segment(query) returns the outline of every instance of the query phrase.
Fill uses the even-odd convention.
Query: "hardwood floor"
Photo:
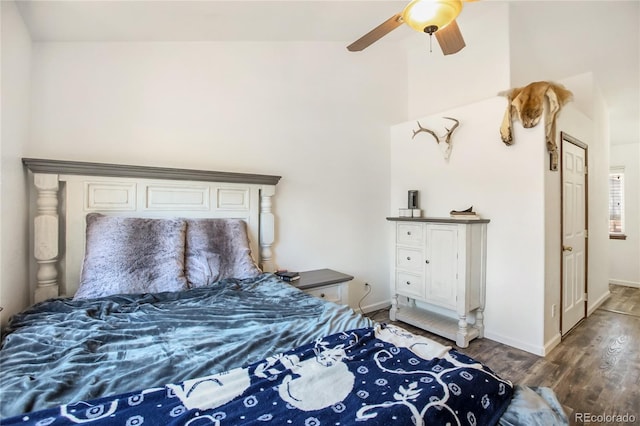
[[[612,295],[606,302],[601,305],[601,309],[619,313],[630,314],[640,316],[640,292],[638,288],[629,287],[617,285],[610,285],[610,291]]]
[[[555,391],[559,401],[565,407],[571,424],[640,425],[640,289],[611,285],[611,298],[581,323],[555,348],[545,358],[486,339],[474,339],[467,348],[461,351],[485,363],[503,378],[507,378],[515,384],[550,387]],[[455,346],[453,342],[403,323],[394,323],[416,334],[422,334],[444,344]],[[621,421],[598,422],[596,416],[626,415]],[[389,322],[388,311],[384,310],[371,315],[375,321]]]

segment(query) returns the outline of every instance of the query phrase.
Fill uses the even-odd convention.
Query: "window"
[[[615,239],[626,239],[624,232],[624,167],[614,167],[616,168],[611,168],[609,176],[609,228],[610,238]]]

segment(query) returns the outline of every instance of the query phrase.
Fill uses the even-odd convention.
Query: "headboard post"
[[[272,197],[275,193],[275,186],[263,186],[260,192],[260,251],[259,257],[261,261],[260,268],[266,272],[274,272],[276,267],[273,261],[273,254],[271,249],[275,239],[275,219],[272,210]]]
[[[34,295],[34,302],[40,302],[59,295],[58,272],[57,266],[59,251],[59,245],[58,232],[59,228],[58,209],[58,192],[59,186],[58,175],[35,173],[34,178],[34,185],[37,191],[36,205],[37,209],[34,221],[34,254],[37,264],[37,285]]]

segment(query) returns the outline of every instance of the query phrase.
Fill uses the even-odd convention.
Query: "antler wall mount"
[[[432,135],[436,140],[444,156],[445,160],[448,160],[450,156],[452,148],[452,142],[451,138],[453,133],[460,123],[457,119],[449,117],[442,117],[445,119],[451,120],[455,123],[450,129],[445,127],[446,132],[447,133],[439,137],[434,131],[424,127],[417,121],[418,126],[418,130],[413,130],[413,134],[412,139],[414,139],[417,134],[424,132]]]

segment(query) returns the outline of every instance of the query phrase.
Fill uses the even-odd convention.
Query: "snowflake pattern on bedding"
[[[490,425],[496,423],[511,400],[513,389],[511,383],[498,377],[486,366],[450,348],[392,326],[378,326],[335,334],[288,352],[274,356],[248,366],[231,370],[227,372],[174,384],[92,401],[74,403],[3,420],[2,425],[56,425],[89,423],[99,425],[121,424],[128,426],[165,424],[170,425],[258,425],[265,424],[314,426],[361,424],[365,425],[412,424]]]

